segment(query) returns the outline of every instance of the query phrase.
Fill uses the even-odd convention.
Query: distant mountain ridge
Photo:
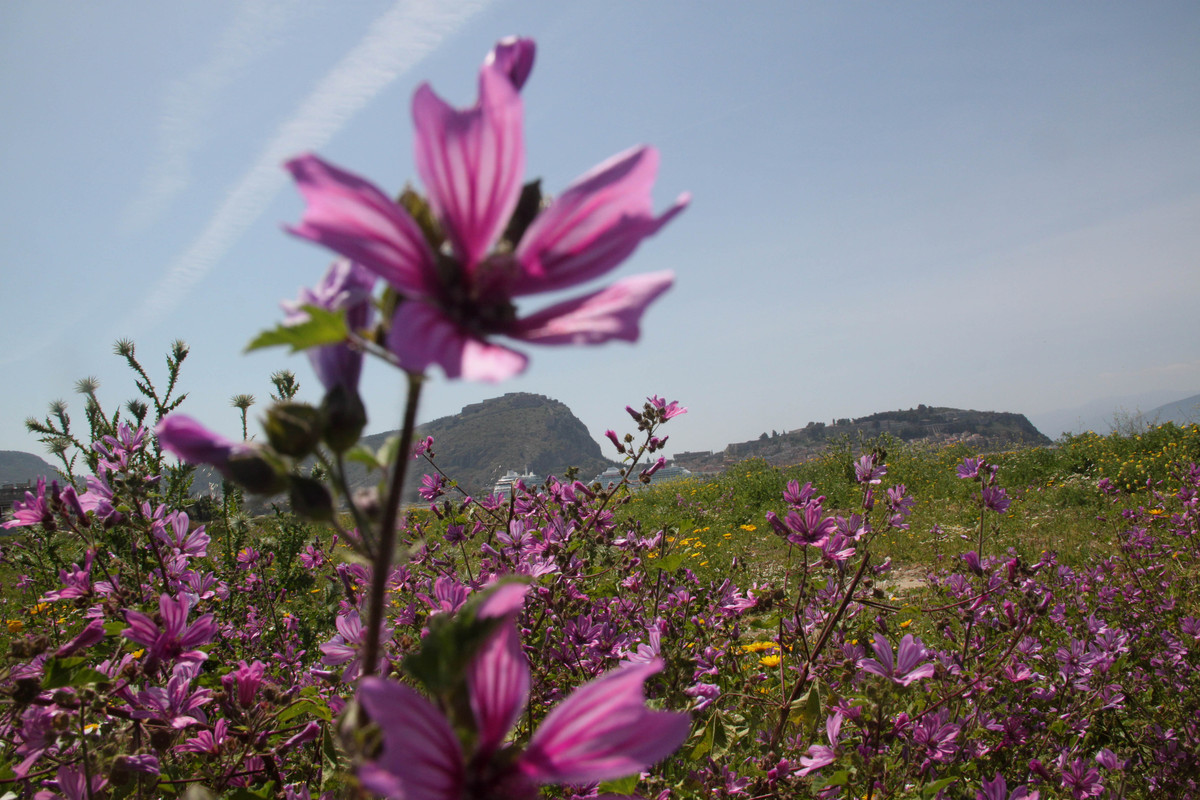
[[[1056,438],[1063,433],[1080,433],[1090,430],[1104,435],[1117,428],[1171,422],[1182,424],[1200,421],[1200,393],[1175,401],[1185,392],[1156,390],[1139,394],[1098,398],[1078,407],[1049,411],[1031,415],[1031,419],[1038,428]]]
[[[803,428],[785,432],[763,433],[758,439],[729,445],[722,451],[685,452],[676,454],[675,463],[693,471],[704,472],[719,471],[730,464],[750,458],[761,458],[776,466],[797,464],[821,452],[837,439],[844,437],[854,440],[888,434],[904,441],[927,441],[937,443],[964,442],[981,449],[1014,446],[1050,445],[1052,441],[1034,427],[1024,415],[1008,412],[979,411],[942,407],[930,407],[922,404],[913,409],[882,412],[855,419],[841,418],[830,423],[810,422]]]
[[[0,451],[0,484],[24,484],[31,481],[35,482],[40,477],[51,479],[57,478],[58,474],[56,468],[36,455],[20,451]]]
[[[458,413],[439,418],[419,427],[418,437],[433,436],[437,464],[469,494],[477,496],[488,493],[507,470],[561,476],[569,466],[579,467],[581,479],[587,480],[616,463],[604,457],[600,445],[564,403],[541,395],[515,392],[463,407]],[[981,449],[1052,443],[1023,414],[922,406],[916,408],[882,412],[854,419],[844,418],[827,423],[814,421],[792,431],[763,433],[757,440],[730,444],[721,451],[683,452],[675,454],[675,464],[696,472],[715,472],[746,458],[762,458],[775,465],[797,464],[827,448],[831,442],[845,435],[853,441],[886,433],[904,441],[964,442]],[[38,475],[56,475],[53,467],[35,455],[14,451],[0,451],[0,483],[34,481]],[[350,464],[348,479],[353,489],[372,484],[379,476],[370,477],[363,466]],[[430,471],[422,460],[414,463],[407,498],[415,501],[421,474]],[[220,480],[212,470],[200,468],[193,486],[201,493]],[[363,444],[377,450],[395,430],[364,437]],[[1170,406],[1147,413],[1147,419],[1162,411],[1159,421],[1173,418]],[[1200,405],[1199,395],[1174,404],[1189,408]]]

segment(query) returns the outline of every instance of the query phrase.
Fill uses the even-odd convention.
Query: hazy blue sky
[[[924,404],[1039,414],[1104,396],[1161,393],[1164,401],[1200,392],[1200,5],[1194,2],[1102,3],[515,2],[273,0],[95,3],[14,1],[0,4],[0,291],[4,304],[0,341],[0,448],[42,452],[21,422],[60,396],[81,412],[73,383],[92,374],[109,404],[134,396],[133,382],[110,348],[118,337],[130,337],[157,378],[168,342],[181,337],[193,347],[183,377],[190,413],[233,436],[239,427],[229,396],[244,392],[266,399],[269,372],[292,367],[313,400],[318,386],[305,360],[276,350],[241,356],[246,341],[281,318],[277,303],[321,277],[327,253],[280,231],[303,207],[278,163],[310,149],[394,192],[413,178],[410,98],[424,79],[456,106],[474,102],[478,64],[496,39],[514,32],[538,39],[538,62],[525,89],[527,172],[552,193],[609,155],[646,141],[662,151],[657,207],[690,190],[692,206],[615,274],[675,269],[678,283],[648,313],[641,343],[590,348],[533,348],[526,376],[500,385],[430,382],[420,416],[428,420],[505,391],[537,392],[565,401],[597,436],[628,423],[622,407],[654,392],[683,402],[692,412],[672,423],[674,449],[706,449],[819,420]],[[371,364],[364,383],[373,432],[398,426],[402,380],[382,364]]]

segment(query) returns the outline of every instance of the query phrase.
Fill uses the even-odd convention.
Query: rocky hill
[[[921,405],[914,409],[883,412],[855,419],[843,418],[829,423],[809,422],[805,427],[785,432],[764,433],[756,440],[728,445],[723,452],[688,452],[676,454],[675,463],[696,472],[720,471],[730,464],[750,458],[761,458],[777,466],[800,463],[826,449],[831,443],[848,437],[851,442],[887,434],[908,442],[921,441],[936,443],[965,442],[980,449],[1051,444],[1051,440],[1036,429],[1023,414],[969,410]]]
[[[23,484],[30,481],[36,482],[38,477],[57,478],[58,474],[54,467],[38,456],[20,451],[0,451],[0,485],[7,484]]]
[[[509,469],[541,475],[561,475],[568,467],[576,466],[585,480],[613,464],[602,456],[600,445],[592,438],[584,424],[561,402],[539,395],[527,393],[510,393],[465,407],[457,414],[440,418],[419,427],[418,437],[434,436],[437,465],[471,495],[489,492],[499,478]],[[395,431],[364,437],[364,444],[376,449]],[[368,482],[367,475],[355,476],[355,484]],[[417,482],[425,464],[416,461]]]

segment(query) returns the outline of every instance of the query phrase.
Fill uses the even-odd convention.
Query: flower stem
[[[420,374],[407,373],[408,387],[400,444],[392,471],[390,487],[382,518],[377,552],[373,567],[371,591],[369,599],[367,636],[363,652],[362,673],[363,677],[375,674],[380,647],[380,640],[383,622],[387,580],[395,553],[397,520],[414,434],[417,407],[424,376]]]

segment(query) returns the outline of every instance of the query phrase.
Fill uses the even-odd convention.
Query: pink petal
[[[536,48],[534,40],[526,38],[509,37],[499,41],[486,58],[484,67],[497,69],[507,76],[516,89],[520,90],[528,78],[534,63]]]
[[[476,613],[477,617],[485,619],[505,616],[516,613],[523,608],[523,604],[529,588],[528,584],[515,581],[510,581],[498,585],[491,589],[481,603]]]
[[[467,677],[471,705],[477,724],[479,736],[478,750],[481,757],[487,757],[502,744],[507,734],[515,725],[526,705],[530,686],[530,672],[515,622],[515,611],[510,619],[505,619],[497,630],[474,657],[469,665]]]
[[[433,255],[420,229],[403,208],[368,181],[325,162],[313,154],[291,160],[285,165],[297,181],[299,190],[308,202],[301,224],[288,229],[291,233],[322,245],[366,267],[404,294],[435,295],[439,286]]]
[[[873,642],[872,647],[881,665],[886,670],[886,674],[889,678],[895,674],[895,664],[892,651],[891,646],[886,637],[879,633],[873,634]]]
[[[162,594],[160,598],[159,606],[165,634],[172,639],[180,637],[184,632],[187,626],[187,616],[189,608],[189,604],[185,596],[180,596],[178,601],[174,600],[167,594]]]
[[[532,343],[552,345],[563,344],[597,344],[614,339],[635,342],[639,336],[639,322],[647,306],[670,287],[673,281],[672,272],[660,272],[641,275],[621,280],[606,288],[585,296],[557,304],[516,322],[508,334],[515,338]]]
[[[525,775],[535,781],[580,784],[622,777],[639,772],[674,752],[687,737],[691,722],[686,714],[648,710],[644,704],[643,684],[647,677],[661,670],[662,660],[656,659],[650,663],[632,665],[612,671],[577,689],[548,715],[533,736],[526,751],[519,757],[518,766]]]
[[[430,702],[410,687],[375,677],[368,677],[361,681],[358,698],[372,719],[382,728],[384,735],[383,751],[378,760],[361,768],[358,776],[369,790],[388,797],[400,796],[407,800],[456,800],[463,795],[464,770],[461,747],[448,721]]]
[[[127,610],[125,613],[127,622],[130,627],[121,632],[122,636],[145,646],[151,646],[155,644],[160,633],[158,626],[149,616],[137,611]]]
[[[574,183],[537,216],[519,243],[516,255],[527,275],[513,286],[513,294],[517,295],[561,289],[587,281],[613,269],[632,253],[643,239],[654,234],[688,205],[687,195],[681,196],[674,205],[656,219],[653,214],[651,191],[657,174],[658,154],[654,148],[640,147],[622,153],[595,168]]]
[[[519,198],[524,167],[522,102],[507,73],[487,67],[480,72],[479,101],[469,109],[458,111],[439,98],[427,84],[420,87],[413,98],[413,113],[416,130],[415,155],[417,170],[427,189],[429,201],[468,274],[485,257],[504,230]]]
[[[394,315],[385,346],[397,356],[401,367],[411,372],[424,372],[432,363],[440,366],[448,378],[462,378],[470,380],[499,381],[523,372],[528,359],[522,354],[498,345],[494,345],[467,334],[438,310],[424,303],[410,301],[401,304]]]

